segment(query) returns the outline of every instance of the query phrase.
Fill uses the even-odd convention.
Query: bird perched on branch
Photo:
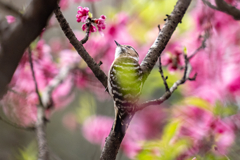
[[[142,71],[138,62],[139,56],[135,49],[133,47],[126,45],[121,45],[115,41],[117,47],[115,53],[115,58],[112,64],[108,74],[108,88],[109,92],[113,99],[114,103],[115,115],[115,119],[114,124],[112,130],[115,132],[120,132],[124,135],[132,118],[134,114],[135,109],[137,105],[136,104],[140,95],[143,84],[142,77]]]

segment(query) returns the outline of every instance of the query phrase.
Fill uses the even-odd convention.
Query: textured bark
[[[172,35],[176,28],[179,22],[180,24],[187,9],[190,4],[191,0],[178,0],[177,4],[175,5],[174,9],[171,14],[167,17],[167,21],[159,33],[159,34],[157,38],[149,50],[146,56],[142,62],[141,65],[141,69],[143,70],[144,78],[145,81],[153,68],[162,52],[165,48]]]
[[[124,137],[125,136],[120,133],[122,132],[114,132],[112,129],[108,137],[106,138],[104,147],[101,154],[100,159],[101,160],[115,160],[119,149],[120,147],[120,145]]]
[[[44,120],[44,111],[45,111],[43,107],[44,106],[38,106],[37,117],[37,121],[35,126],[36,128],[36,132],[38,148],[38,160],[49,160],[49,153],[47,145],[46,134],[46,126]]]
[[[7,90],[7,86],[11,79],[25,50],[36,37],[40,34],[42,30],[46,25],[47,21],[55,8],[56,8],[58,0],[32,0],[28,7],[27,6],[26,11],[22,16],[22,18],[17,20],[16,22],[11,24],[6,28],[1,27],[0,36],[1,37],[0,41],[1,45],[0,54],[0,99],[5,94]]]
[[[54,10],[54,12],[59,23],[64,33],[78,53],[81,56],[88,66],[92,71],[96,77],[102,84],[106,89],[107,85],[107,77],[103,71],[101,70],[99,66],[88,53],[85,49],[80,41],[78,41],[78,40],[74,34],[68,23],[62,14],[59,8],[58,6],[58,8]]]

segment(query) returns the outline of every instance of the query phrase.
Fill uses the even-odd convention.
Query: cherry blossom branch
[[[87,27],[86,34],[84,38],[80,41],[82,44],[85,44],[88,40],[90,32],[90,28],[91,22],[90,20],[87,24],[86,22]]]
[[[225,0],[215,0],[216,6],[212,5],[208,0],[202,0],[204,4],[205,4],[209,7],[215,10],[216,10],[226,13],[230,15],[236,20],[240,20],[240,10],[224,1]]]
[[[170,98],[173,93],[178,87],[179,86],[183,84],[188,80],[195,80],[197,75],[198,74],[193,75],[195,76],[191,78],[189,76],[192,68],[189,62],[189,58],[184,53],[185,64],[183,77],[179,80],[175,82],[169,90],[167,90],[167,87],[166,90],[166,92],[158,99],[148,101],[139,105],[136,111],[142,110],[143,109],[151,105],[159,105],[163,103],[165,101]],[[164,82],[165,88],[167,85],[166,81],[165,80]],[[165,79],[164,76],[161,77],[164,79]],[[162,75],[164,74],[160,74]]]
[[[38,146],[38,160],[47,160],[49,159],[49,155],[47,147],[46,133],[45,128],[45,120],[44,122],[45,116],[45,108],[42,101],[38,87],[38,86],[35,75],[34,68],[32,60],[32,55],[30,47],[29,48],[28,53],[29,57],[29,61],[32,74],[32,75],[34,82],[35,86],[35,90],[38,96],[38,98],[40,105],[37,105],[37,120],[35,125],[36,129],[37,140]]]
[[[97,79],[98,79],[106,89],[107,85],[107,77],[103,71],[101,70],[99,66],[93,59],[85,49],[81,41],[78,41],[78,40],[74,34],[68,23],[61,12],[59,6],[58,8],[54,10],[55,15],[64,33],[78,53],[92,71]]]
[[[1,46],[0,53],[0,99],[6,93],[7,89],[7,84],[10,82],[15,70],[18,65],[21,58],[25,50],[30,44],[41,32],[44,27],[45,27],[48,20],[53,11],[56,7],[58,0],[32,0],[29,5],[26,9],[21,18],[10,25],[6,29],[0,23],[0,34],[1,32],[0,41]]]
[[[163,81],[165,88],[166,92],[169,92],[169,87],[166,80],[168,79],[167,75],[165,78],[162,68],[161,59],[161,55],[159,58],[159,71],[161,75],[161,77]]]
[[[46,109],[47,108],[51,107],[52,103],[51,95],[54,89],[62,83],[66,78],[69,74],[72,69],[76,68],[77,64],[73,64],[66,66],[61,68],[61,69],[58,74],[59,75],[57,75],[50,81],[48,85],[44,90],[42,93],[42,100],[45,107],[46,105]]]
[[[203,37],[204,38],[200,46],[198,46],[200,47],[196,49],[188,58],[189,60],[193,58],[198,52],[206,47],[206,41],[209,37],[209,31],[205,31],[205,33]]]
[[[41,106],[44,107],[43,102],[42,104],[42,99],[39,91],[37,82],[35,74],[34,69],[32,58],[32,54],[30,46],[28,48],[28,53],[30,66],[31,70],[34,83],[35,87],[35,90],[38,96],[38,99]]]
[[[21,18],[22,18],[22,14],[18,11],[20,10],[11,5],[5,2],[1,1],[0,2],[0,6],[5,9],[9,11],[15,15]]]
[[[174,9],[171,14],[167,16],[166,22],[165,24],[159,33],[158,36],[153,44],[149,50],[147,54],[141,64],[141,68],[143,72],[144,76],[144,81],[145,81],[153,68],[162,52],[165,48],[172,35],[176,28],[179,22],[180,24],[187,9],[191,2],[191,0],[178,0],[176,5],[175,5]]]

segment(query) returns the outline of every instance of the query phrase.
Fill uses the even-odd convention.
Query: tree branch
[[[86,63],[88,66],[92,71],[97,79],[101,82],[105,89],[107,86],[107,77],[103,71],[101,70],[99,66],[93,59],[85,49],[80,41],[78,41],[78,40],[74,34],[68,23],[61,12],[59,6],[58,8],[54,10],[55,15],[62,29],[66,36],[69,40],[70,42],[76,50],[81,57]]]
[[[168,15],[167,21],[163,28],[161,30],[157,38],[154,43],[149,50],[148,53],[141,64],[141,68],[143,72],[144,76],[144,81],[145,81],[153,68],[161,53],[164,49],[172,35],[177,26],[177,24],[181,22],[182,18],[190,4],[191,0],[178,0],[178,1],[173,11],[169,17]],[[100,157],[100,160],[112,160],[116,159],[116,156],[120,147],[122,141],[125,135],[119,132],[115,133],[112,129],[109,135],[106,139],[105,144]],[[191,69],[190,68],[188,64],[188,60],[186,56],[185,57],[185,64],[186,62],[185,70],[183,78],[175,83],[170,89],[171,90],[165,93],[168,93],[165,98],[161,97],[163,99],[162,102],[170,97],[174,90],[176,90],[179,85],[185,82],[189,75]],[[146,107],[146,103],[145,105],[140,106],[141,110],[142,109]],[[137,109],[136,113],[139,109]]]
[[[165,88],[166,92],[170,91],[169,90],[169,88],[166,80],[167,80],[168,77],[165,77],[162,69],[161,59],[161,55],[159,58],[159,71],[161,75],[161,77],[163,81]]]
[[[235,7],[229,4],[223,0],[215,0],[215,2],[217,6],[212,5],[209,1],[205,0],[202,0],[204,4],[205,4],[211,8],[222,12],[226,13],[230,15],[236,20],[240,20],[240,10],[239,10]]]
[[[178,24],[179,23],[181,23],[183,17],[187,9],[190,4],[191,0],[178,0],[178,1],[174,8],[173,12],[169,15],[168,14],[167,20],[165,24],[159,33],[158,36],[153,44],[149,50],[146,56],[142,62],[141,64],[141,68],[143,72],[144,76],[144,81],[145,81],[153,68],[162,52],[165,48],[172,35]]]
[[[169,98],[170,98],[173,93],[178,87],[179,86],[182,84],[183,84],[188,80],[195,80],[197,75],[196,73],[193,78],[189,78],[190,73],[191,71],[191,67],[189,62],[189,58],[185,55],[184,56],[185,62],[184,73],[182,78],[174,83],[170,89],[163,94],[163,96],[162,96],[158,99],[148,101],[139,105],[137,109],[137,111],[141,110],[151,105],[159,105],[165,101]]]
[[[38,160],[47,160],[49,159],[49,155],[47,147],[46,133],[45,129],[45,127],[46,129],[44,120],[45,118],[45,108],[42,101],[39,91],[35,75],[34,68],[32,60],[32,55],[30,47],[29,48],[29,61],[32,74],[32,75],[34,82],[35,86],[35,90],[38,96],[38,98],[40,105],[37,105],[37,120],[35,125],[36,129],[37,140],[38,146]]]
[[[206,30],[204,35],[203,38],[204,38],[201,44],[188,58],[189,60],[193,58],[198,52],[206,47],[206,41],[209,37],[209,31]]]
[[[58,0],[32,0],[28,7],[26,9],[25,13],[23,14],[21,19],[15,22],[8,26],[5,30],[1,30],[0,45],[1,43],[0,56],[0,99],[6,93],[7,89],[7,84],[10,82],[16,68],[25,50],[36,37],[40,34],[42,30],[46,25],[47,21],[52,13],[52,12],[56,7]]]
[[[49,108],[52,103],[51,96],[52,93],[55,88],[64,81],[64,79],[68,76],[70,71],[75,68],[77,64],[73,64],[66,66],[62,68],[61,69],[58,74],[59,75],[57,75],[50,81],[48,85],[44,90],[42,93],[42,100],[45,107],[46,105],[46,108]]]
[[[28,48],[28,53],[30,66],[31,70],[34,83],[35,87],[35,90],[38,96],[38,99],[41,106],[44,107],[42,101],[42,100],[38,87],[37,81],[35,75],[33,63],[32,58],[32,54],[30,46]]]
[[[83,44],[85,44],[87,41],[89,37],[90,32],[90,28],[91,22],[90,20],[86,25],[87,25],[86,35],[85,36],[80,42]]]

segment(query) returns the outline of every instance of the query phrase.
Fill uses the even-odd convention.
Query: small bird
[[[137,102],[139,98],[143,84],[142,77],[142,71],[138,62],[139,60],[139,55],[133,47],[126,45],[121,45],[115,41],[117,47],[115,51],[115,58],[110,68],[108,75],[108,88],[109,92],[112,97],[114,102],[115,118],[114,124],[112,130],[115,132],[120,132],[124,135],[132,118],[133,117]]]

